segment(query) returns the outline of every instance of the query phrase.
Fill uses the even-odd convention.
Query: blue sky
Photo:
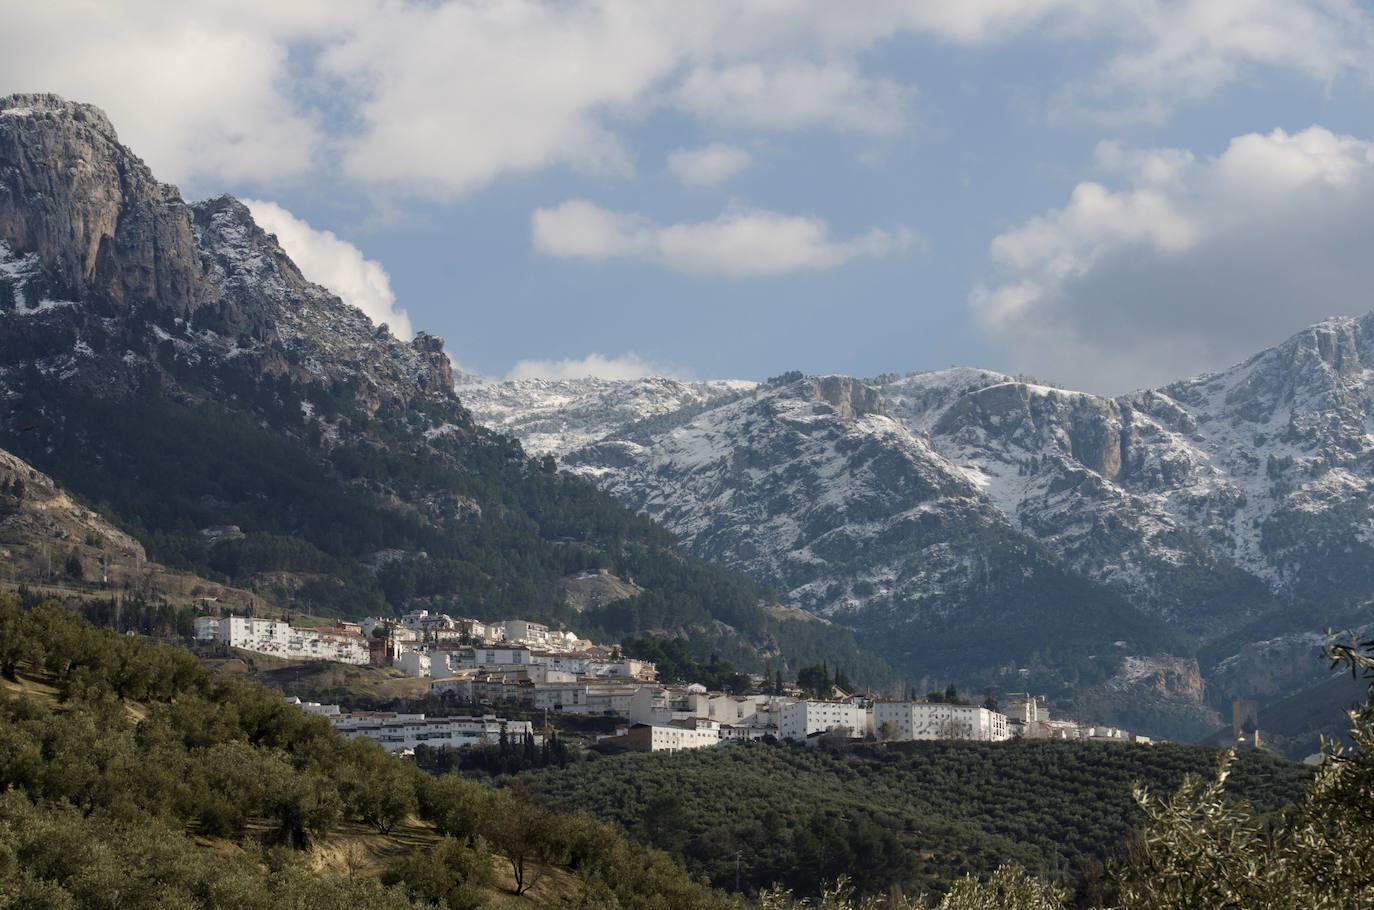
[[[1118,392],[1226,365],[1320,318],[1373,309],[1374,156],[1374,17],[1364,5],[1338,0],[1064,0],[816,3],[785,0],[746,2],[311,2],[295,4],[113,3],[99,11],[63,2],[0,13],[0,91],[52,90],[106,107],[126,142],[191,198],[227,191],[246,199],[312,277],[404,332],[408,326],[442,335],[461,366],[489,375],[643,374],[760,378],[790,369],[863,375],[967,364],[1025,373],[1099,392]]]

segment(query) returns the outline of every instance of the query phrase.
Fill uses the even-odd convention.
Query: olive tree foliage
[[[1228,793],[1227,786],[1236,755],[1226,752],[1211,779],[1189,774],[1173,794],[1163,798],[1138,785],[1133,794],[1144,815],[1144,826],[1125,857],[1112,871],[1105,904],[1113,910],[1331,910],[1374,907],[1374,640],[1358,642],[1350,635],[1332,641],[1327,652],[1334,665],[1372,682],[1365,704],[1349,712],[1352,748],[1325,743],[1325,760],[1300,802],[1269,818]],[[1001,867],[986,881],[968,877],[957,881],[935,907],[939,910],[1063,910],[1067,900],[1065,892],[1012,867]],[[856,897],[853,887],[843,879],[814,900],[796,900],[789,891],[773,890],[760,895],[762,910],[913,910],[931,907],[930,902],[896,897]]]
[[[943,897],[938,899],[917,898],[911,899],[898,894],[887,896],[858,896],[851,882],[843,877],[814,900],[798,900],[788,891],[778,889],[762,892],[759,901],[760,910],[800,910],[807,907],[816,910],[941,910],[1063,910],[1067,896],[1063,889],[1040,880],[1014,865],[1003,865],[984,881],[969,875],[957,880]]]
[[[413,899],[429,901],[448,910],[475,910],[486,902],[487,891],[493,880],[492,855],[485,841],[479,837],[470,844],[445,835],[437,844],[407,852],[382,879],[388,884],[402,883]]]
[[[1189,777],[1170,799],[1160,799],[1141,789],[1135,794],[1148,822],[1130,860],[1118,872],[1119,906],[1125,910],[1170,910],[1203,906],[1252,910],[1319,910],[1374,906],[1374,681],[1370,699],[1349,714],[1353,749],[1327,743],[1325,761],[1299,804],[1275,819],[1261,819],[1247,805],[1229,799],[1224,790],[1234,755],[1228,753],[1211,782]],[[1357,676],[1374,679],[1374,641],[1358,643],[1348,635],[1327,648],[1334,666],[1343,666]]]

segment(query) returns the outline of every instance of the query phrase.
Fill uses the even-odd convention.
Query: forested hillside
[[[477,426],[454,392],[452,369],[440,339],[421,333],[407,343],[306,278],[244,206],[227,196],[188,205],[121,144],[103,112],[50,95],[24,95],[0,103],[25,115],[0,117],[0,289],[7,304],[0,307],[0,442],[139,541],[151,560],[260,593],[268,602],[316,614],[355,616],[423,606],[489,619],[519,616],[565,623],[581,634],[613,639],[629,633],[687,634],[699,658],[715,652],[750,670],[831,659],[878,683],[888,678],[885,666],[863,656],[846,630],[776,618],[765,609],[773,595],[740,575],[683,555],[671,534],[583,482],[556,474],[552,461],[527,459],[518,442]],[[645,593],[607,609],[580,613],[566,596],[569,580],[600,569],[632,582]]]
[[[1211,748],[1173,745],[1141,746],[1039,741],[980,743],[950,741],[813,748],[753,744],[672,754],[627,754],[523,775],[553,806],[587,811],[612,821],[633,836],[668,852],[719,886],[763,888],[777,881],[803,895],[848,874],[863,893],[883,894],[896,885],[909,894],[944,890],[962,874],[989,875],[1002,864],[1015,863],[1045,879],[1085,888],[1100,882],[1108,860],[1122,855],[1129,836],[1145,821],[1132,799],[1131,786],[1141,782],[1157,792],[1173,790],[1188,773],[1209,775],[1220,754]],[[1298,799],[1312,771],[1296,764],[1253,753],[1241,757],[1232,779],[1235,794],[1270,813]]]
[[[188,652],[102,631],[53,604],[24,612],[13,597],[0,595],[0,908],[187,908],[382,908],[499,906],[511,891],[527,890],[522,906],[568,901],[586,907],[706,908],[730,906],[724,897],[695,883],[666,856],[633,844],[586,815],[546,811],[527,800],[451,776],[433,779],[366,740],[345,741],[325,721],[286,704],[278,692],[215,675]]]

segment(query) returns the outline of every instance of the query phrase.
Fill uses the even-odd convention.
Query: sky
[[[52,91],[105,108],[125,143],[190,200],[228,191],[244,200],[308,275],[405,337],[419,330],[443,336],[459,368],[487,376],[761,378],[791,370],[864,376],[971,364],[1110,395],[1226,367],[1320,319],[1374,310],[1374,8],[1351,0],[845,0],[614,0],[321,0],[164,3],[49,0],[0,8],[0,92]]]

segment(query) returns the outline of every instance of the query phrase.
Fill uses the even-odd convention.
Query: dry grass
[[[59,692],[53,685],[43,679],[22,672],[17,674],[17,681],[12,681],[0,677],[0,688],[7,692],[23,695],[50,706],[56,706],[59,698]]]
[[[308,861],[314,871],[331,871],[345,875],[376,878],[408,852],[431,845],[440,838],[432,827],[413,817],[407,824],[399,825],[386,835],[379,834],[374,827],[349,822],[336,829],[326,841],[311,848]],[[503,856],[493,858],[494,887],[490,892],[485,906],[496,908],[518,907],[527,908],[560,906],[575,897],[581,888],[576,876],[552,867],[538,869],[538,882],[523,895],[516,897],[514,878],[510,864]]]

